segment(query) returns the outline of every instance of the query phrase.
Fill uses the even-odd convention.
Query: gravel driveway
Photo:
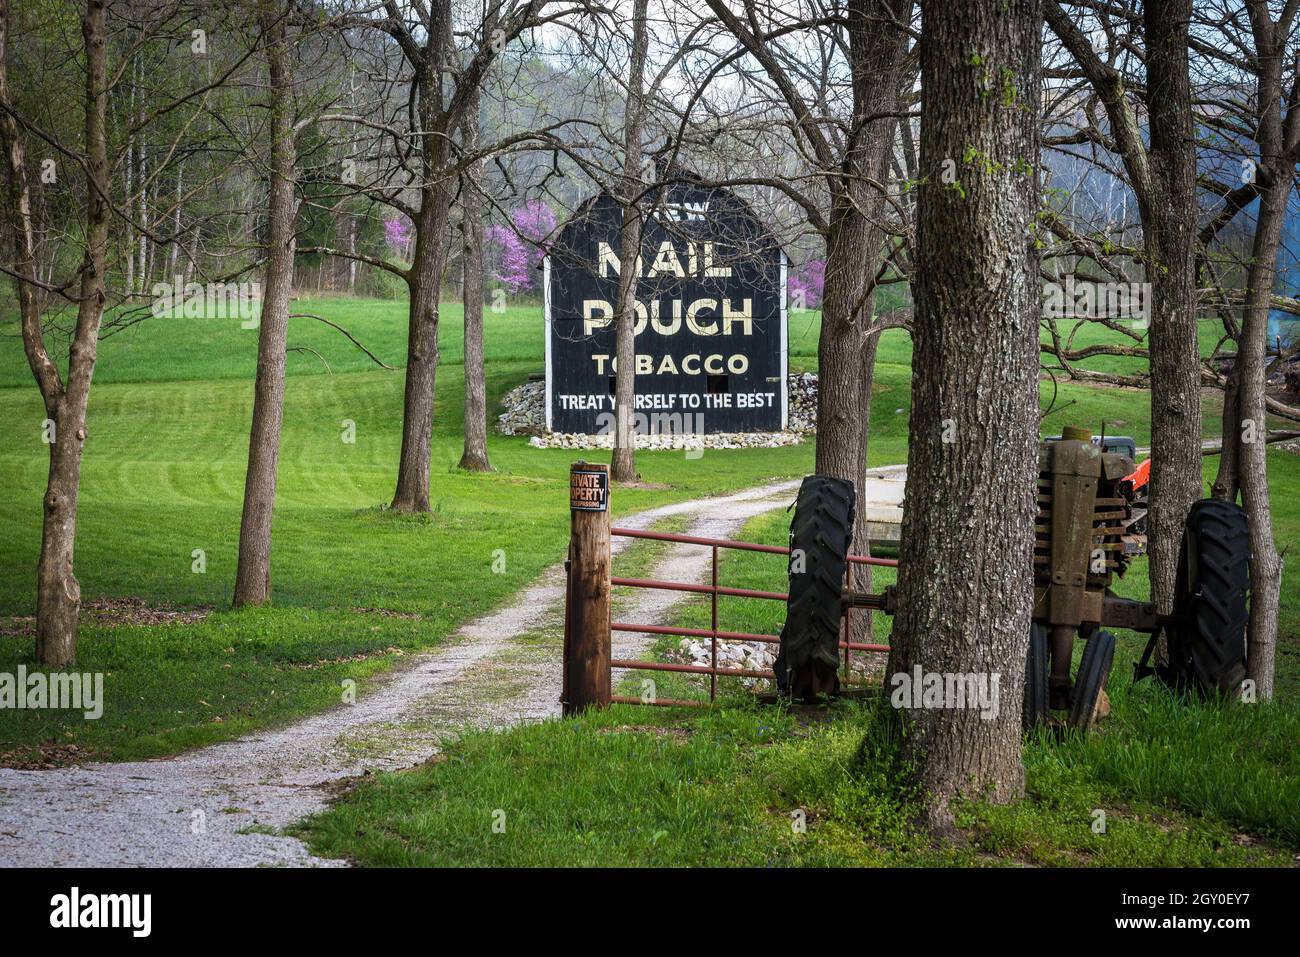
[[[559,714],[560,659],[554,638],[562,627],[563,571],[557,564],[500,610],[466,625],[439,648],[418,656],[354,705],[338,707],[296,723],[166,759],[126,763],[93,763],[42,772],[0,768],[0,866],[340,866],[341,862],[313,857],[301,842],[275,832],[322,809],[338,781],[365,773],[411,766],[437,753],[440,743],[466,725],[497,727]],[[617,520],[620,525],[645,528],[669,516],[687,516],[691,535],[732,538],[750,517],[791,504],[799,482],[787,481],[729,495],[664,506]],[[680,581],[704,581],[708,575],[710,550],[700,546],[671,546],[660,558],[651,576]],[[678,598],[675,593],[644,589],[619,612],[622,617],[645,623],[664,622]],[[635,656],[649,639],[621,633],[616,636],[615,657]],[[615,538],[616,551],[629,540]]]

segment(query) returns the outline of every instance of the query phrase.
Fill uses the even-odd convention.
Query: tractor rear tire
[[[1168,682],[1208,697],[1235,694],[1246,675],[1248,599],[1251,586],[1249,525],[1244,510],[1232,502],[1206,498],[1193,504],[1188,516],[1181,545],[1173,611],[1179,622],[1168,630],[1169,666],[1164,676]]]
[[[842,597],[853,530],[855,491],[850,481],[824,476],[807,476],[801,484],[790,529],[789,592],[786,617],[775,667],[778,690],[811,704],[838,691],[839,640],[842,611]]]
[[[1049,697],[1049,682],[1050,674],[1048,629],[1035,621],[1031,626],[1027,656],[1022,721],[1023,731],[1030,732],[1046,725],[1050,720]]]
[[[1107,631],[1096,631],[1087,640],[1073,688],[1070,713],[1068,721],[1070,727],[1082,730],[1090,729],[1095,721],[1098,703],[1103,693],[1112,666],[1116,642],[1113,634]]]

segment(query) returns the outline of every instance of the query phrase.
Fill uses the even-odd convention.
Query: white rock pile
[[[509,391],[502,400],[503,411],[498,417],[498,432],[507,435],[541,435],[546,433],[545,392],[545,382],[530,380]]]
[[[816,374],[805,372],[790,375],[788,379],[788,412],[789,430],[798,433],[816,432],[818,385],[818,378]]]
[[[769,448],[800,444],[805,440],[801,434],[790,432],[769,433],[729,433],[636,435],[636,448],[651,450],[682,450],[688,453],[710,449]],[[576,433],[547,433],[529,438],[529,445],[537,448],[594,449],[610,449],[613,445],[613,434],[591,435]]]
[[[718,641],[718,667],[756,671],[769,671],[773,669],[778,648],[776,644],[742,641]],[[683,638],[679,646],[682,663],[708,666],[712,661],[712,648],[710,640],[694,638]],[[767,687],[772,683],[766,679],[746,677],[739,679],[746,688]]]
[[[769,671],[774,669],[778,646],[770,643],[718,640],[718,667],[757,671]],[[707,666],[712,662],[711,643],[708,639],[682,638],[675,657],[682,663]],[[882,678],[887,659],[886,653],[856,651],[851,657],[852,671],[856,677]],[[745,677],[738,680],[748,689],[769,690],[771,680]]]
[[[803,443],[806,434],[816,432],[817,376],[811,373],[798,373],[790,376],[788,394],[789,429],[779,432],[637,435],[637,448],[657,450],[730,449],[759,447],[772,448]],[[612,447],[613,436],[547,432],[546,428],[545,383],[540,380],[531,380],[509,391],[502,401],[503,412],[498,416],[498,431],[504,435],[531,435],[530,445],[539,448],[593,449]]]

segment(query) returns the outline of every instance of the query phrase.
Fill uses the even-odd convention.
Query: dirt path
[[[332,783],[368,772],[410,766],[436,753],[441,742],[465,724],[494,727],[549,717],[559,713],[563,571],[556,565],[499,611],[464,626],[442,647],[419,656],[378,689],[357,701],[296,723],[167,759],[127,763],[99,763],[46,771],[0,770],[0,866],[173,866],[340,865],[310,855],[302,843],[275,832],[325,807]],[[750,517],[791,503],[799,483],[792,480],[721,497],[669,505],[617,520],[623,526],[645,528],[672,516],[686,516],[690,535],[733,537]],[[709,548],[671,545],[654,566],[652,577],[684,581],[704,581],[709,567]],[[619,611],[631,621],[662,623],[678,599],[676,593],[645,590]],[[648,639],[621,633],[616,636],[614,657],[635,657]],[[615,551],[627,546],[628,539],[615,539]]]

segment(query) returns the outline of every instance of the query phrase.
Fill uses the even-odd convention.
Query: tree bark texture
[[[270,101],[270,161],[267,256],[258,343],[258,359],[233,604],[237,607],[267,603],[271,597],[271,540],[284,402],[287,329],[294,275],[296,209],[293,180],[296,157],[293,129],[292,59],[294,54],[286,23],[291,8],[277,2],[265,2],[260,13],[268,66]]]
[[[908,36],[897,24],[906,24],[911,17],[912,0],[886,2],[857,0],[849,6],[855,124],[861,132],[843,158],[843,178],[834,183],[826,247],[825,293],[818,345],[819,364],[818,419],[815,458],[815,472],[852,481],[858,494],[852,551],[863,554],[870,547],[863,495],[877,337],[865,334],[872,321],[874,294],[869,288],[879,269],[885,237],[881,225],[885,204],[884,187],[897,123],[898,95]],[[871,613],[861,611],[850,616],[852,641],[869,642],[873,633]],[[852,588],[869,592],[872,581],[871,566],[857,565],[849,570]]]
[[[639,196],[641,191],[642,133],[644,118],[644,72],[648,49],[648,0],[634,0],[632,19],[633,32],[629,72],[629,83],[625,109],[623,167],[619,192],[622,215],[620,231],[620,280],[615,322],[616,356],[615,387],[615,432],[611,465],[611,481],[626,483],[636,481],[635,448],[635,330],[642,224]]]
[[[1148,188],[1137,190],[1148,255],[1147,277],[1152,287],[1152,309],[1149,342],[1151,379],[1152,449],[1149,532],[1152,600],[1163,612],[1171,611],[1182,531],[1192,503],[1202,496],[1200,367],[1194,278],[1197,213],[1195,189],[1196,163],[1188,57],[1188,36],[1192,0],[1150,0],[1144,5],[1150,123]]]
[[[86,66],[84,136],[86,195],[83,260],[80,269],[77,317],[70,346],[66,384],[60,380],[57,364],[46,352],[35,285],[36,269],[31,197],[21,133],[11,114],[0,113],[0,134],[6,154],[17,278],[17,286],[24,350],[43,399],[48,424],[43,430],[51,439],[47,487],[43,499],[42,536],[37,573],[36,661],[55,668],[74,664],[81,593],[74,571],[75,537],[82,458],[87,434],[87,405],[97,354],[97,342],[104,309],[109,210],[105,199],[109,190],[108,162],[105,124],[107,101],[107,56],[104,0],[88,0],[82,22]],[[0,0],[0,99],[8,102],[7,76],[4,65],[9,8],[7,0]]]
[[[1254,682],[1257,700],[1273,698],[1276,644],[1283,562],[1274,539],[1268,485],[1267,438],[1267,337],[1272,294],[1277,277],[1277,260],[1287,213],[1288,194],[1294,175],[1294,162],[1283,158],[1290,146],[1286,137],[1298,137],[1294,123],[1284,124],[1282,109],[1286,46],[1292,23],[1284,18],[1274,23],[1265,0],[1251,0],[1248,10],[1255,41],[1258,70],[1258,94],[1261,192],[1237,360],[1239,416],[1242,426],[1249,426],[1249,442],[1244,427],[1237,437],[1238,473],[1243,502],[1250,524],[1252,589],[1247,654],[1247,678]]]
[[[416,238],[409,278],[408,350],[403,407],[402,440],[397,483],[391,506],[395,511],[420,512],[429,511],[430,463],[438,348],[439,295],[448,239],[448,223],[455,182],[447,173],[452,164],[451,142],[443,125],[441,69],[445,62],[450,41],[451,18],[448,0],[438,0],[430,5],[431,22],[430,39],[417,71],[418,113],[421,129],[421,169],[420,206],[415,222]]]
[[[459,467],[469,471],[484,472],[491,471],[487,448],[487,418],[484,343],[484,271],[483,228],[484,204],[479,189],[483,163],[479,162],[468,168],[462,178],[461,198],[463,251],[462,256],[462,275],[464,318],[464,441]],[[462,148],[472,153],[479,146],[479,95],[475,91],[462,124]]]
[[[1040,6],[1038,0],[923,2],[921,163],[924,179],[918,199],[918,250],[907,492],[902,531],[898,601],[888,675],[927,673],[977,675],[996,688],[996,718],[972,705],[899,709],[903,755],[927,793],[930,823],[943,826],[951,820],[950,800],[960,794],[1003,803],[1023,793],[1024,777],[1020,754],[1022,686],[1033,599],[1031,567],[1037,462],[1039,280],[1037,254],[1029,234],[1038,208]]]

